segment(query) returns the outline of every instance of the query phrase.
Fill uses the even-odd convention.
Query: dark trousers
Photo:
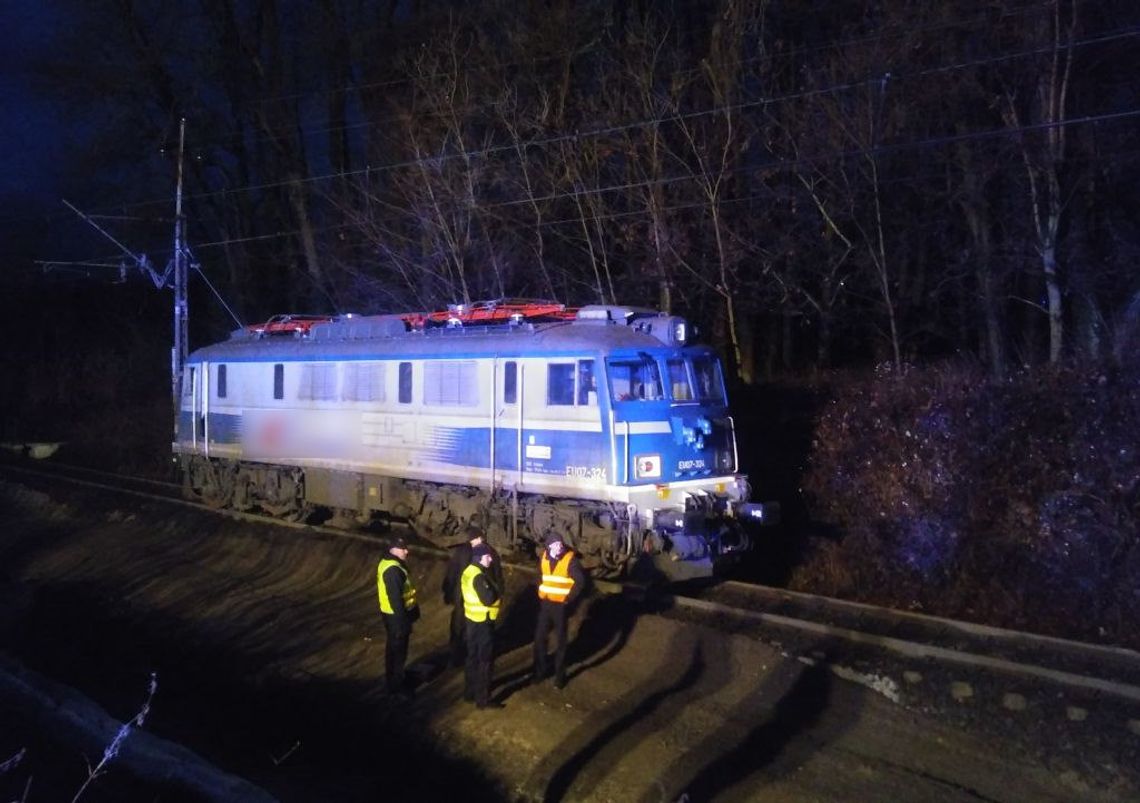
[[[385,667],[386,689],[390,694],[404,690],[405,663],[407,658],[410,633],[410,628],[407,624],[397,621],[395,616],[384,614],[383,618],[386,630]]]
[[[482,622],[475,622],[465,619],[467,648],[465,672],[465,696],[470,696],[479,707],[486,706],[490,701],[490,685],[493,669],[493,625],[490,621]]]
[[[449,644],[451,666],[461,666],[464,661],[464,641],[468,621],[465,616],[463,603],[461,599],[458,604],[453,606],[450,623]]]
[[[540,600],[533,649],[533,669],[536,681],[547,676],[547,644],[549,631],[553,628],[556,634],[556,644],[554,660],[555,680],[559,683],[565,683],[565,660],[567,641],[567,623],[566,604]]]

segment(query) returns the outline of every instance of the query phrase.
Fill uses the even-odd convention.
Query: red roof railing
[[[249,332],[256,336],[296,334],[306,337],[314,326],[336,320],[333,316],[288,314],[273,315],[267,322],[246,327]]]
[[[572,320],[577,311],[557,302],[543,300],[521,299],[503,299],[499,300],[475,302],[469,305],[451,305],[449,309],[431,312],[409,313],[401,315],[404,321],[416,329],[435,326],[457,326],[549,321]]]
[[[526,322],[552,322],[573,320],[578,310],[553,301],[514,298],[475,302],[469,305],[452,305],[446,310],[400,313],[396,315],[412,329],[419,330],[438,327],[478,325],[515,324]],[[247,326],[246,330],[255,337],[282,335],[309,336],[313,327],[338,320],[338,316],[295,314],[278,314],[263,323]]]

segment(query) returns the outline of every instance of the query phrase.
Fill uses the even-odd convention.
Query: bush
[[[815,543],[806,561],[793,572],[792,586],[885,604],[1081,638],[1103,638],[1140,645],[1130,624],[1140,612],[1140,548],[1136,523],[1140,507],[1140,463],[1136,446],[1140,429],[1140,390],[1135,373],[1119,374],[1099,366],[1069,366],[1029,372],[999,383],[967,367],[945,367],[880,374],[840,385],[819,419],[804,487],[814,519],[836,525],[844,535],[838,540]]]

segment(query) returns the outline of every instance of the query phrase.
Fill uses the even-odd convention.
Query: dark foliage
[[[820,541],[792,579],[795,586],[899,607],[1081,638],[1139,644],[1133,624],[1140,613],[1140,461],[1135,434],[1140,428],[1140,383],[1136,373],[1097,364],[1025,373],[1005,381],[991,381],[970,368],[940,367],[843,382],[819,419],[805,485],[815,519],[836,524],[844,534],[836,541]]]

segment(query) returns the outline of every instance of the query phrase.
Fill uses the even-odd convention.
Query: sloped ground
[[[159,687],[145,730],[190,748],[220,771],[241,777],[283,800],[424,800],[456,797],[477,800],[673,801],[686,792],[691,800],[1125,800],[1117,789],[1095,791],[1081,776],[1047,769],[1013,749],[897,705],[864,688],[841,680],[825,668],[789,659],[769,645],[657,616],[639,615],[621,599],[596,595],[575,617],[571,681],[565,690],[525,685],[534,612],[532,578],[509,576],[510,604],[499,634],[496,693],[506,708],[479,712],[461,700],[460,673],[443,668],[448,612],[438,600],[443,557],[426,550],[412,553],[413,574],[424,598],[424,615],[411,640],[413,669],[424,680],[412,704],[396,704],[379,693],[383,640],[373,589],[379,543],[241,522],[188,509],[73,492],[51,498],[8,485],[0,518],[0,563],[8,613],[3,623],[4,641],[30,668],[84,692],[121,720],[135,714],[149,670],[157,671]],[[26,716],[2,737],[1,750],[49,745],[57,736]],[[63,745],[34,772],[82,780],[83,760]],[[0,794],[18,797],[24,769],[0,777]],[[154,799],[153,790],[126,785],[118,796],[85,799]],[[182,799],[187,793],[171,786],[161,799]]]

